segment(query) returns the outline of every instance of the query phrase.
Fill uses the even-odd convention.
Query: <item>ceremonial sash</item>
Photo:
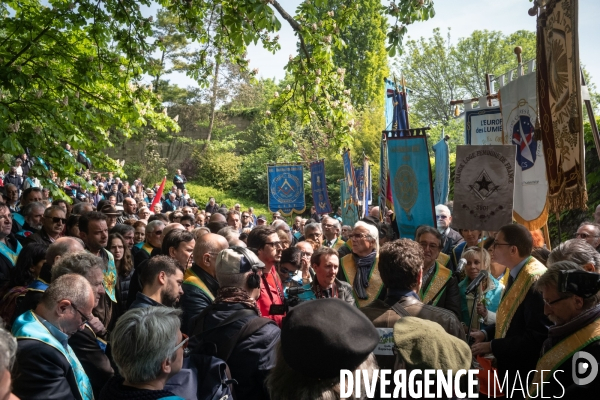
[[[553,347],[540,358],[537,363],[536,372],[529,391],[531,399],[537,397],[537,391],[544,384],[548,383],[549,378],[553,376],[553,372],[559,368],[562,364],[572,357],[575,353],[596,341],[600,340],[600,319],[598,319],[572,334]],[[545,371],[543,383],[541,372],[543,369]]]
[[[17,244],[16,251],[11,250],[5,243],[0,242],[0,254],[4,256],[11,262],[13,267],[16,265],[16,262],[19,254],[22,249],[21,245],[17,240]]]
[[[208,296],[211,301],[214,301],[215,297],[214,296],[203,281],[193,272],[191,268],[190,268],[185,272],[183,284],[189,284],[198,288]]]
[[[516,311],[523,301],[534,282],[546,271],[546,267],[534,258],[530,256],[525,264],[519,272],[513,284],[505,291],[500,303],[496,316],[496,324],[495,339],[504,338],[509,328],[512,319]],[[510,273],[507,271],[506,276]]]
[[[437,261],[436,262],[434,267],[435,269],[434,275],[424,292],[421,287],[419,294],[424,304],[428,304],[442,289],[446,283],[452,276],[452,272]],[[441,296],[441,293],[439,297],[438,295],[433,305],[436,306]],[[445,287],[443,290],[445,291]]]
[[[108,256],[108,267],[106,271],[103,271],[104,276],[103,285],[106,292],[109,297],[113,302],[117,303],[115,291],[115,287],[117,279],[117,274],[113,256],[110,252],[105,250]]]
[[[336,240],[331,248],[337,251],[346,243],[338,237]],[[323,246],[327,246],[327,240],[326,238],[323,242]]]
[[[12,218],[20,225],[18,226],[22,226],[25,224],[25,220],[24,216],[20,214],[15,212],[16,213],[12,213]]]
[[[380,276],[378,266],[378,254],[370,272],[368,280],[369,284],[366,290],[368,297],[367,299],[359,299],[353,287],[352,293],[358,306],[363,307],[376,300],[383,288],[383,283]],[[348,254],[340,260],[340,267],[344,275],[347,282],[353,285],[357,269],[352,254]]]
[[[139,249],[141,249],[145,243],[144,242],[141,242],[134,244],[134,248],[135,247]]]
[[[183,183],[183,179],[178,175],[175,175],[175,178],[179,181],[181,181],[178,183]]]
[[[96,334],[90,325],[86,323],[85,326],[87,328],[91,331],[94,336],[97,343],[102,352],[105,353],[106,351],[107,343],[106,341],[99,338],[98,338]]]
[[[143,250],[150,256],[152,252],[153,248],[150,244],[146,243],[144,243],[141,248]]]
[[[450,256],[440,252],[436,261],[443,266],[446,267],[448,263],[450,260]]]
[[[28,285],[27,290],[43,292],[47,289],[49,285],[45,282],[42,280],[38,278],[32,282]]]
[[[17,237],[18,236],[27,238],[33,234],[33,232],[25,230],[21,230],[16,233]]]
[[[41,322],[33,312],[30,310],[19,316],[14,323],[12,332],[16,339],[21,339],[36,340],[44,343],[54,348],[64,355],[71,366],[74,374],[81,397],[85,400],[93,400],[94,398],[90,381],[78,359],[69,345],[65,348],[50,332]]]

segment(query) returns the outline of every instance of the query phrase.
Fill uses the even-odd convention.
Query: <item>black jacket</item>
[[[56,349],[38,340],[26,339],[19,339],[18,344],[17,354],[12,376],[13,393],[21,399],[36,400],[79,400],[81,397],[72,368],[64,355]]]
[[[133,302],[129,308],[129,309],[142,308],[153,307],[157,307],[164,306],[160,303],[159,303],[145,295],[141,292],[137,292],[136,297],[136,298]]]
[[[548,328],[551,324],[544,314],[544,304],[541,293],[537,292],[531,287],[510,322],[509,328],[504,338],[494,339],[496,324],[489,325],[485,329],[488,339],[491,339],[492,352],[497,360],[498,374],[503,380],[505,373],[509,373],[508,382],[514,382],[517,370],[524,384],[529,370],[534,370],[538,361],[543,343],[547,336]],[[534,377],[531,373],[530,380]]]
[[[460,319],[461,314],[460,299],[460,295],[459,291],[457,278],[454,276],[452,276],[446,287],[444,291],[438,298],[438,300],[435,306],[446,309],[452,312]],[[429,284],[433,278],[433,272],[428,280],[422,283],[422,288],[426,288]]]
[[[187,183],[187,179],[186,178],[183,174],[178,176],[181,178],[181,183],[177,178],[177,176],[174,176],[173,179],[173,184],[176,185],[177,188],[181,190],[185,189],[185,183]]]
[[[205,212],[211,213],[211,215],[217,213],[219,209],[219,205],[215,203],[212,207],[210,204],[207,204],[205,208]]]
[[[450,228],[450,229],[447,235],[443,235],[443,243],[442,247],[441,252],[447,255],[451,255],[452,251],[452,248],[458,244],[464,241],[463,237],[454,229]]]
[[[4,286],[8,281],[10,277],[10,271],[15,267],[9,259],[2,255],[0,255],[0,287]],[[11,233],[5,238],[8,245],[14,252],[17,247],[17,240],[14,234]]]
[[[206,293],[197,287],[184,280],[182,287],[184,293],[180,299],[180,305],[183,312],[183,318],[181,330],[186,334],[192,330],[191,322],[193,318],[200,314],[208,305],[212,304],[212,301]],[[219,284],[216,279],[206,272],[200,266],[193,264],[191,269],[206,285],[215,298],[219,288]]]
[[[94,398],[98,396],[101,390],[109,379],[113,377],[114,373],[113,369],[108,358],[100,347],[97,341],[96,336],[89,326],[86,325],[84,329],[75,333],[69,338],[68,342],[77,357],[90,380],[94,394]]]
[[[23,178],[15,174],[15,175],[6,174],[4,177],[4,187],[8,184],[13,184],[20,190],[21,190],[23,182]]]
[[[127,309],[127,301],[129,290],[131,279],[133,275],[135,270],[133,268],[127,276],[118,275],[117,279],[120,290],[120,297],[117,299],[119,307],[122,315]]]
[[[50,246],[53,242],[43,228],[40,231],[23,239],[21,242],[23,247],[30,243],[36,243],[43,244],[47,246]]]
[[[275,324],[269,323],[261,328],[245,340],[238,342],[227,362],[232,376],[239,384],[235,386],[236,400],[260,400],[269,398],[264,383],[265,379],[269,372],[276,364],[275,349],[280,337],[280,330]],[[203,335],[205,342],[215,343],[218,349],[220,343],[224,343],[236,335],[249,320],[259,316],[255,315],[241,318],[231,323]],[[213,305],[212,309],[204,319],[204,332],[214,327],[234,313],[240,310],[247,309],[246,305],[239,303],[221,303]],[[190,343],[192,353],[196,350],[193,339]],[[199,327],[195,327],[194,331],[198,331]]]
[[[125,379],[119,376],[115,376],[107,382],[97,399],[102,400],[157,400],[173,396],[174,394],[165,390],[145,390],[123,385],[124,380]]]
[[[146,266],[150,258],[156,255],[160,255],[160,249],[156,248],[152,252],[151,256],[147,255],[146,251],[142,250],[138,251],[136,257],[142,253],[144,254],[143,259],[138,265],[137,263],[132,275],[131,276],[128,289],[127,300],[125,309],[129,309],[131,305],[136,299],[136,294],[142,290],[142,286],[140,282],[139,277],[141,272]]]

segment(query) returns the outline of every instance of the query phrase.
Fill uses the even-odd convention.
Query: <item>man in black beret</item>
[[[283,320],[280,345],[277,350],[277,364],[271,371],[266,383],[271,399],[302,398],[340,398],[340,370],[364,370],[372,372],[378,368],[373,352],[379,342],[378,332],[367,318],[356,308],[339,299],[330,298],[308,301],[292,309]],[[361,393],[365,392],[363,387]]]

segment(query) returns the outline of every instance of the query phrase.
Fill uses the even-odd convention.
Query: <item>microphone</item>
[[[456,272],[455,272],[457,275],[461,273],[466,265],[467,264],[467,260],[465,258],[461,258],[458,263],[457,267],[456,268]]]
[[[484,270],[482,270],[474,280],[470,283],[465,292],[466,295],[475,292],[483,280],[488,276],[488,272]]]

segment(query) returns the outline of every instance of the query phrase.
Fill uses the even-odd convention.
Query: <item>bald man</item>
[[[193,266],[186,271],[182,287],[184,293],[180,300],[180,304],[183,311],[183,315],[182,332],[189,334],[192,328],[191,321],[209,305],[213,302],[219,289],[219,285],[216,279],[215,268],[216,259],[219,252],[229,247],[227,241],[223,236],[212,233],[208,233],[198,238],[195,245],[193,255]]]
[[[17,308],[12,322],[20,315],[29,310],[36,308],[44,292],[48,286],[51,280],[51,270],[53,265],[61,258],[68,254],[85,251],[83,243],[80,239],[72,237],[61,237],[49,246],[46,253],[46,261],[41,268],[37,279],[32,282],[28,287],[26,292],[21,302],[17,303]]]
[[[212,233],[216,234],[218,231],[227,226],[227,222],[226,218],[223,214],[219,213],[211,214],[208,224],[206,225]]]

